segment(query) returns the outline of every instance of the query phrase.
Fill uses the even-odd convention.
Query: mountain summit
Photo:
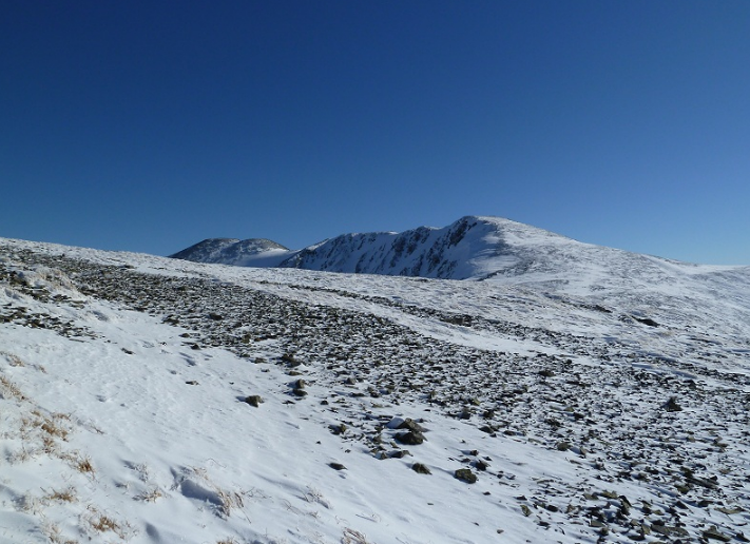
[[[290,250],[269,240],[207,239],[170,257],[198,262],[250,266],[272,266],[334,272],[377,274],[452,279],[483,279],[503,271],[529,267],[533,254],[538,256],[546,248],[583,244],[556,234],[511,220],[495,217],[466,216],[444,228],[420,227],[400,233],[386,232],[344,234],[298,250]]]
[[[483,216],[466,216],[444,228],[420,227],[399,233],[381,232],[344,234],[298,250],[291,250],[269,240],[209,239],[177,253],[173,257],[197,262],[259,267],[276,267],[347,273],[391,275],[462,280],[490,280],[505,283],[525,283],[564,284],[568,287],[602,285],[619,288],[650,285],[657,278],[662,280],[678,271],[690,274],[698,271],[694,265],[581,242],[535,227],[503,218]]]

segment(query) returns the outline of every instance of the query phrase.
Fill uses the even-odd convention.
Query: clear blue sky
[[[208,237],[267,237],[295,249],[341,233],[446,225],[466,214],[503,216],[593,243],[696,262],[750,265],[750,3],[746,0],[508,1],[298,0],[248,1],[72,1],[2,0],[0,10],[0,236],[167,255]]]

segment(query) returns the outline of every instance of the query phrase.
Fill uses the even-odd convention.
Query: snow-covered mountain
[[[421,227],[400,233],[393,232],[344,234],[299,250],[289,250],[269,240],[209,239],[171,256],[196,262],[238,265],[267,266],[346,273],[356,273],[483,281],[501,278],[503,283],[537,281],[590,284],[598,282],[614,283],[621,279],[636,280],[643,278],[651,284],[654,274],[666,280],[677,268],[687,272],[706,269],[692,265],[580,242],[545,230],[503,218],[467,216],[444,228]],[[262,258],[271,253],[274,258]]]
[[[450,279],[480,279],[505,270],[517,270],[528,266],[530,259],[545,252],[548,246],[578,243],[556,234],[502,218],[467,216],[444,228],[421,227],[400,233],[387,232],[344,234],[299,250],[288,250],[274,266],[346,273],[363,273]],[[257,244],[255,239],[243,241],[232,239],[208,239],[171,256],[197,262],[228,264],[256,263],[247,258],[268,250],[266,246]],[[278,250],[283,247],[268,241]]]
[[[588,245],[504,220],[466,217],[465,229],[428,229],[424,247],[442,247],[440,262],[468,263],[456,251],[463,241],[476,257],[466,281],[217,265],[0,238],[0,543],[263,544],[332,544],[544,542],[746,542],[750,536],[750,452],[750,268],[690,265]],[[206,253],[219,252],[237,242],[206,244]],[[347,242],[355,264],[362,256]]]
[[[171,256],[173,258],[188,260],[196,262],[217,263],[238,266],[276,266],[289,256],[290,250],[282,245],[267,239],[249,239],[243,240],[228,238],[210,238],[202,241]]]

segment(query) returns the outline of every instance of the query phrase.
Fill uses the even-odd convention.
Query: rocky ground
[[[556,326],[545,327],[542,320],[526,324],[508,311],[509,320],[465,311],[442,310],[433,303],[402,303],[385,293],[362,294],[349,289],[280,282],[285,289],[276,289],[266,280],[234,282],[199,273],[147,272],[128,265],[105,264],[4,246],[0,252],[0,287],[11,287],[48,304],[75,305],[74,301],[28,284],[20,270],[42,266],[85,295],[157,317],[161,322],[183,329],[184,346],[197,353],[210,348],[227,349],[259,368],[279,368],[286,378],[277,384],[287,403],[308,406],[310,418],[339,438],[348,451],[380,460],[384,469],[397,461],[432,478],[430,467],[449,467],[460,484],[471,485],[488,500],[517,486],[518,471],[529,472],[532,485],[520,487],[509,513],[543,529],[551,541],[626,542],[748,542],[750,514],[750,353],[727,349],[717,338],[624,313],[619,308],[566,300],[556,303]],[[534,459],[523,469],[505,464],[498,456],[507,441],[550,452],[569,467],[569,479],[534,474]],[[0,309],[0,324],[54,330],[64,336],[85,339],[94,334],[79,324],[8,304]],[[443,422],[478,430],[456,451],[419,453],[442,429]],[[639,335],[671,335],[675,343],[671,353],[653,351],[629,338],[605,337],[600,331],[608,326],[635,329]],[[597,327],[589,335],[579,323],[566,332],[564,308],[574,305]],[[249,404],[261,404],[268,391],[246,391]],[[524,349],[499,349],[502,340]],[[494,521],[502,534],[503,518]],[[398,410],[412,417],[393,417]],[[495,347],[481,339],[494,338]]]

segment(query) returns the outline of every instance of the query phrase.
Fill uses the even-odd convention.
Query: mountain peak
[[[262,267],[273,266],[337,272],[379,274],[452,279],[485,278],[540,258],[544,247],[557,244],[579,244],[573,240],[522,223],[499,217],[466,215],[448,226],[440,228],[424,226],[398,233],[394,232],[349,233],[337,236],[299,250],[290,250],[272,241],[263,239],[209,239],[175,254],[171,257],[201,262]]]

